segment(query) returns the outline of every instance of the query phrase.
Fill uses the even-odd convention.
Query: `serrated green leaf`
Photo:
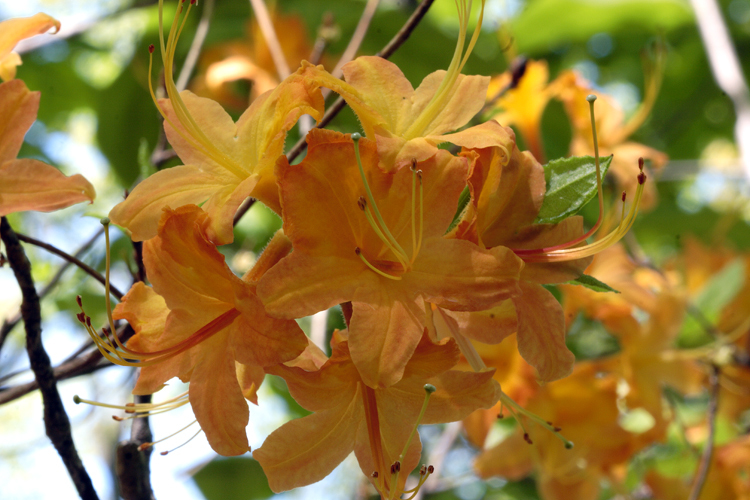
[[[537,224],[546,223],[555,224],[575,214],[597,194],[597,183],[595,161],[594,157],[588,156],[577,157],[563,158],[551,161],[544,166],[547,189],[544,201],[535,221]],[[612,161],[612,156],[601,159],[600,163],[602,179],[606,173]]]
[[[573,280],[568,281],[564,284],[579,285],[598,292],[607,292],[620,293],[619,291],[613,288],[590,275],[582,274],[581,276]]]

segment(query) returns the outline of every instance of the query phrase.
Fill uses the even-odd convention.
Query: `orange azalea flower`
[[[161,51],[165,66],[165,83],[169,99],[159,101],[156,105],[165,118],[164,126],[169,141],[185,165],[162,170],[140,183],[126,199],[111,211],[110,217],[113,222],[130,230],[133,240],[145,240],[155,236],[162,207],[168,206],[174,208],[188,204],[200,204],[208,215],[204,229],[209,239],[216,244],[226,244],[233,240],[233,216],[240,204],[249,196],[255,197],[280,214],[280,208],[273,168],[278,157],[282,154],[286,133],[303,114],[311,114],[316,120],[321,117],[324,104],[319,88],[300,71],[290,76],[275,89],[257,98],[236,123],[216,102],[198,97],[188,91],[178,92],[173,79],[173,59],[178,37],[180,7],[165,47],[160,23]],[[190,12],[191,2],[184,16]]]
[[[627,140],[630,135],[646,120],[658,92],[658,86],[654,88],[650,84],[646,99],[638,112],[626,124],[623,111],[613,98],[598,92],[597,130],[600,150],[603,156],[614,155],[609,171],[614,178],[620,189],[630,192],[637,187],[636,180],[638,173],[635,169],[639,157],[650,161],[653,168],[659,169],[665,165],[668,159],[666,154],[644,145]],[[593,150],[591,123],[584,97],[594,92],[590,83],[573,71],[565,71],[551,85],[553,92],[563,101],[574,131],[569,154],[576,156],[590,155]],[[657,203],[657,192],[654,184],[650,183],[645,188],[642,203],[644,209],[652,208]]]
[[[361,139],[358,154],[350,136],[326,130],[312,130],[308,135],[308,154],[302,163],[293,166],[280,157],[277,170],[284,214],[284,229],[293,243],[294,251],[271,270],[260,282],[258,292],[270,314],[288,318],[302,317],[344,302],[353,301],[353,312],[350,328],[350,346],[352,358],[366,384],[374,388],[390,386],[398,381],[426,326],[426,302],[454,310],[485,310],[518,293],[517,279],[523,264],[510,250],[502,247],[485,250],[467,241],[443,238],[444,233],[452,218],[466,177],[466,160],[441,151],[410,169],[383,171],[379,165],[375,142]]]
[[[529,152],[519,152],[515,144],[512,131],[493,122],[487,125],[504,131],[507,137],[503,144],[492,146],[481,138],[460,132],[456,134],[456,142],[464,147],[464,155],[472,159],[472,169],[469,178],[471,201],[451,236],[472,241],[485,248],[509,247],[519,250],[518,254],[526,263],[521,273],[520,287],[522,293],[492,310],[478,313],[449,313],[457,322],[458,330],[468,337],[485,343],[496,343],[516,331],[519,349],[524,358],[538,370],[541,380],[546,382],[564,377],[570,373],[575,358],[565,345],[565,325],[561,305],[540,283],[559,283],[579,277],[590,261],[585,247],[570,254],[569,259],[556,262],[545,262],[543,252],[538,256],[529,252],[579,240],[583,234],[582,217],[571,217],[558,224],[533,224],[544,200],[545,186],[544,170]]]
[[[408,473],[416,467],[420,458],[421,444],[414,432],[417,423],[441,423],[459,420],[477,408],[490,407],[496,400],[499,388],[492,378],[492,371],[472,373],[449,370],[458,362],[459,350],[453,341],[436,345],[423,335],[399,382],[388,388],[371,388],[361,378],[351,359],[347,340],[344,333],[336,333],[332,342],[333,355],[319,371],[310,372],[281,365],[268,370],[285,379],[293,397],[313,414],[287,423],[271,434],[253,456],[263,467],[272,489],[277,492],[312,483],[323,478],[354,450],[361,468],[384,499],[401,498],[404,486]],[[431,396],[425,407],[425,382],[437,389]],[[401,474],[392,467],[398,461]]]
[[[6,81],[14,79],[16,75],[16,67],[22,63],[20,56],[16,53],[12,51],[19,41],[36,35],[45,33],[54,27],[56,34],[60,27],[60,22],[53,18],[43,13],[39,13],[33,16],[25,18],[15,18],[0,22],[0,79]]]
[[[526,404],[526,409],[562,428],[562,433],[576,444],[569,450],[553,434],[542,428],[533,426],[515,433],[495,447],[482,453],[474,464],[479,477],[501,476],[511,480],[519,480],[536,470],[538,490],[544,500],[593,500],[598,498],[601,478],[620,481],[622,466],[632,455],[652,442],[654,437],[649,433],[635,434],[627,431],[618,424],[619,412],[617,406],[617,382],[614,376],[596,376],[599,370],[592,362],[577,363],[572,375],[546,385]],[[524,443],[525,432],[533,444]]]
[[[29,159],[16,159],[22,145],[25,133],[36,119],[40,98],[40,92],[30,92],[22,80],[11,80],[0,85],[0,217],[13,212],[29,210],[48,212],[64,208],[85,201],[92,202],[95,197],[94,187],[80,174],[68,177],[52,166],[37,160]]]
[[[489,78],[482,76],[467,76],[460,73],[476,42],[482,22],[484,1],[477,26],[465,52],[464,47],[472,3],[462,0],[457,2],[460,28],[458,41],[453,58],[447,71],[437,71],[427,76],[416,91],[396,65],[380,57],[360,57],[342,67],[346,83],[327,73],[321,66],[303,65],[304,73],[311,79],[341,95],[357,115],[367,137],[377,141],[381,168],[389,170],[407,166],[415,159],[420,162],[435,154],[439,143],[452,141],[452,135],[441,135],[463,126],[480,111],[484,104]]]
[[[114,319],[127,319],[138,334],[124,347],[117,348],[93,334],[106,358],[120,365],[143,367],[133,394],[149,394],[159,390],[167,380],[177,377],[190,382],[189,398],[197,419],[213,448],[222,455],[236,455],[249,451],[245,431],[249,413],[243,394],[254,401],[254,393],[263,380],[265,367],[296,358],[307,346],[306,338],[296,323],[269,317],[255,293],[255,280],[291,249],[283,234],[275,238],[243,281],[235,276],[213,244],[206,240],[201,231],[207,217],[197,206],[185,206],[175,211],[165,210],[157,236],[144,244],[144,260],[153,289],[137,282],[114,311]]]
[[[248,35],[246,39],[219,44],[211,47],[203,52],[199,66],[203,68],[191,84],[192,90],[200,96],[210,98],[236,109],[245,109],[247,105],[265,92],[273,90],[279,83],[276,67],[263,35],[254,19],[248,26]],[[272,10],[271,16],[275,32],[284,34],[278,39],[289,68],[297,68],[313,51],[304,22],[299,16],[282,14]],[[237,92],[232,84],[239,80],[247,80],[250,85],[250,101],[247,94]]]

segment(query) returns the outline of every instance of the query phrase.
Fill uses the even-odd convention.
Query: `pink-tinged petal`
[[[490,78],[485,76],[471,75],[459,75],[452,88],[445,93],[450,96],[448,100],[441,103],[440,111],[427,123],[423,124],[424,129],[415,131],[417,136],[428,136],[444,134],[462,127],[472,119],[484,106]],[[440,70],[429,74],[415,91],[411,113],[407,127],[414,123],[429,104],[445,77],[446,71]]]
[[[523,265],[521,260],[506,247],[498,247],[488,250],[484,250],[469,242],[461,240],[438,238],[432,238],[425,241],[412,270],[403,275],[403,287],[416,291],[424,296],[426,301],[451,310],[483,310],[491,308],[506,299],[519,293],[518,278]]]
[[[521,281],[522,295],[513,298],[518,316],[518,331],[517,336],[519,352],[526,361],[537,369],[541,381],[548,382],[568,376],[572,372],[575,357],[565,344],[565,323],[562,308],[559,303],[552,294],[541,286]]]
[[[0,85],[0,135],[0,165],[16,158],[23,143],[24,136],[36,119],[40,98],[40,92],[30,92],[22,80],[12,80]]]
[[[257,405],[258,403],[257,392],[265,378],[265,371],[257,365],[247,365],[239,363],[236,363],[236,374],[243,396],[249,401]]]
[[[583,223],[583,218],[579,216],[575,216],[565,219],[557,224],[536,224],[522,228],[507,245],[515,249],[540,249],[570,242],[584,234]],[[521,278],[526,281],[543,284],[549,284],[560,283],[578,278],[592,261],[593,256],[569,261],[553,263],[527,263],[521,273]],[[579,245],[585,245],[584,241]]]
[[[241,282],[235,288],[237,296],[235,303],[236,309],[240,311],[241,315],[230,327],[231,344],[236,358],[240,363],[258,365],[264,367],[293,360],[305,350],[308,344],[308,340],[296,321],[273,318],[266,314],[265,308],[255,293],[254,287]]]
[[[249,420],[249,410],[237,379],[234,357],[232,351],[226,344],[226,335],[220,334],[204,342],[199,354],[191,378],[189,390],[189,399],[198,422],[205,433],[209,443],[216,452],[225,456],[241,455],[249,451],[249,447],[245,429]]]
[[[349,346],[351,357],[365,384],[374,388],[388,387],[399,381],[403,375],[406,364],[411,357],[422,336],[425,322],[423,300],[406,297],[390,287],[359,288],[352,299],[353,312],[350,324]]]
[[[497,344],[517,331],[517,315],[513,301],[509,299],[490,309],[484,311],[474,312],[445,311],[445,313],[454,318],[461,333],[471,339],[488,344]]]
[[[72,205],[86,201],[92,202],[95,197],[95,190],[89,181],[79,174],[68,177],[52,166],[36,160],[28,159],[21,159],[6,162],[0,166],[0,216],[15,212],[31,210],[43,212],[49,212],[68,207]]]
[[[210,202],[205,204],[217,210],[223,210],[222,201],[238,195],[239,180],[229,173],[219,169],[205,170],[195,165],[184,165],[163,170],[156,173],[139,183],[126,199],[114,207],[109,215],[112,222],[129,230],[134,241],[144,241],[156,236],[163,208],[177,209],[188,204],[199,205],[211,198]]]
[[[54,34],[60,29],[60,22],[42,12],[30,17],[9,19],[0,23],[0,77],[4,80],[10,80],[15,78],[16,68],[21,62],[18,56],[12,56],[10,53],[19,41],[36,35],[45,33],[52,28],[55,28]]]
[[[287,423],[272,433],[261,446],[253,452],[253,458],[259,462],[268,478],[271,489],[276,493],[315,482],[324,478],[351,453],[355,446],[355,439],[360,423],[364,420],[360,389],[350,394],[347,400],[336,406]]]

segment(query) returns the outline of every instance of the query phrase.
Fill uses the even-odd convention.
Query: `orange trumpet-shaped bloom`
[[[160,223],[158,236],[144,243],[144,261],[153,289],[137,282],[114,311],[115,318],[128,320],[137,333],[123,350],[105,349],[107,358],[117,363],[143,367],[133,393],[149,394],[159,390],[167,380],[177,377],[190,382],[189,398],[197,419],[213,448],[222,455],[236,455],[249,451],[245,430],[250,415],[242,392],[251,399],[263,379],[264,368],[296,358],[307,347],[307,339],[294,321],[280,320],[268,316],[256,294],[254,280],[290,249],[288,243],[271,244],[244,281],[235,276],[213,244],[206,240],[201,230],[207,216],[197,206],[185,206],[175,211],[166,210]]]
[[[128,229],[133,240],[144,240],[155,237],[162,208],[166,206],[174,208],[189,204],[200,204],[208,215],[204,229],[209,239],[217,245],[233,242],[233,216],[240,204],[249,196],[255,197],[280,214],[278,194],[273,169],[277,158],[282,155],[286,134],[303,114],[310,114],[317,120],[322,116],[324,101],[318,86],[300,71],[291,75],[277,87],[256,99],[235,124],[220,105],[210,99],[200,98],[188,91],[178,92],[173,79],[174,53],[178,37],[176,33],[178,23],[176,18],[166,46],[162,43],[161,50],[165,65],[165,84],[169,98],[158,102],[157,106],[165,119],[164,125],[168,140],[185,164],[160,171],[141,182],[126,199],[110,212],[112,222]]]
[[[304,72],[311,79],[341,95],[358,116],[366,137],[377,141],[381,167],[387,170],[407,166],[412,160],[423,161],[436,153],[438,143],[451,142],[452,135],[441,135],[465,126],[483,107],[490,77],[474,75],[470,76],[460,73],[474,47],[482,21],[484,0],[477,27],[464,51],[472,1],[462,0],[456,2],[458,8],[459,26],[459,36],[453,58],[447,70],[436,71],[427,76],[416,90],[395,64],[376,56],[366,56],[360,57],[342,67],[345,82],[327,73],[321,66],[303,65]]]
[[[16,53],[12,51],[19,41],[36,35],[45,33],[52,28],[55,28],[54,34],[60,29],[60,22],[44,13],[38,13],[33,16],[24,18],[15,18],[0,22],[0,79],[6,81],[14,79],[16,75],[16,67],[22,63],[20,56]]]
[[[333,355],[319,371],[310,372],[281,365],[268,370],[285,379],[293,397],[313,414],[290,422],[276,430],[252,455],[263,467],[272,489],[277,492],[312,483],[326,477],[353,449],[363,471],[384,498],[401,498],[406,477],[419,464],[421,445],[417,434],[410,443],[406,453],[402,454],[415,427],[425,398],[425,383],[432,384],[436,390],[429,399],[421,423],[441,423],[459,420],[477,408],[488,408],[494,404],[499,387],[492,377],[492,370],[481,373],[471,373],[451,370],[458,360],[459,351],[453,340],[436,346],[424,333],[399,383],[387,388],[370,388],[359,376],[350,356],[348,341],[338,332],[332,341]],[[391,467],[400,458],[401,474],[395,477],[390,473]]]
[[[67,177],[54,167],[40,161],[31,159],[17,159],[26,132],[36,119],[40,98],[40,92],[30,92],[22,80],[11,80],[0,85],[0,217],[13,212],[29,210],[48,212],[60,209],[85,201],[92,202],[95,197],[95,190],[88,180],[79,174]]]
[[[512,131],[490,121],[484,128],[502,140],[493,143],[484,137],[458,132],[456,142],[464,147],[464,155],[473,162],[468,181],[472,199],[451,236],[474,242],[485,248],[541,249],[572,241],[583,235],[582,217],[571,217],[558,224],[534,224],[545,196],[545,178],[543,168],[530,153],[518,151]],[[458,330],[468,337],[486,343],[497,343],[516,331],[519,350],[524,358],[537,369],[541,380],[548,382],[569,375],[575,356],[565,347],[565,325],[562,308],[554,296],[541,285],[562,282],[577,278],[590,261],[590,257],[576,258],[567,261],[559,262],[527,261],[520,275],[519,285],[522,292],[510,300],[490,310],[481,312],[448,312],[456,321]]]
[[[361,174],[351,137],[335,132],[314,129],[308,136],[308,155],[300,165],[290,165],[281,157],[277,170],[284,214],[284,231],[293,242],[294,251],[265,275],[259,284],[258,293],[271,314],[289,318],[305,316],[349,300],[353,305],[349,342],[352,358],[366,384],[373,388],[390,386],[399,380],[427,324],[425,316],[426,301],[453,310],[485,310],[518,293],[517,281],[522,263],[510,250],[500,247],[486,251],[470,242],[442,237],[456,210],[457,201],[466,177],[466,160],[440,151],[414,168],[387,172],[379,167],[375,142],[360,139]]]

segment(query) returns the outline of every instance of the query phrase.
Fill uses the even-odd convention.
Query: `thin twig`
[[[233,225],[236,226],[244,215],[247,213],[254,204],[256,200],[253,198],[247,198],[241,205],[238,209],[234,216]]]
[[[52,253],[77,266],[98,281],[103,285],[105,284],[105,278],[97,271],[77,258],[72,256],[52,245],[22,234],[20,233],[16,233],[19,240],[42,248]],[[110,285],[111,294],[120,300],[124,294],[114,286]]]
[[[66,261],[38,294],[41,299],[45,298],[54,288],[60,280],[65,272],[73,263],[69,261]],[[9,334],[16,325],[22,319],[20,311],[10,319],[5,319],[0,329],[0,348],[1,350]],[[79,260],[88,249],[103,233],[103,228],[100,228],[94,235],[79,248],[73,256]]]
[[[714,443],[715,427],[718,403],[720,368],[713,363],[710,367],[709,380],[708,428],[708,434],[707,439],[703,453],[688,500],[696,500],[700,497],[701,491],[708,475],[714,450]]]
[[[318,34],[311,53],[308,60],[311,64],[318,65],[326,49],[332,38],[332,34],[335,30],[334,19],[332,12],[326,12],[323,17],[320,27],[318,29]]]
[[[260,29],[275,65],[280,80],[286,79],[291,73],[290,69],[276,33],[271,19],[269,13],[263,0],[250,0],[250,2]]]
[[[417,7],[405,24],[384,48],[375,55],[387,59],[406,41],[427,12],[434,0],[423,0]],[[339,97],[327,111],[316,128],[322,128],[328,125],[337,114],[343,109],[346,104],[343,98]],[[304,136],[295,145],[287,155],[289,162],[293,162],[307,147]]]
[[[26,333],[26,344],[30,362],[36,380],[40,387],[44,406],[44,419],[46,432],[64,463],[80,497],[85,500],[98,499],[90,478],[81,461],[72,438],[70,422],[57,389],[55,376],[52,369],[49,357],[43,347],[41,336],[41,315],[39,299],[34,284],[31,272],[31,265],[18,238],[10,226],[6,218],[2,217],[0,224],[0,237],[5,245],[8,260],[23,294],[22,311]]]
[[[54,378],[59,381],[90,373],[96,370],[113,366],[109,361],[105,360],[99,350],[94,350],[86,354],[64,362],[54,368]],[[4,404],[19,398],[39,388],[39,383],[35,380],[30,382],[7,388],[0,388],[0,405]],[[134,330],[127,324],[118,333],[120,341],[124,343],[135,334]]]
[[[331,73],[335,77],[339,78],[343,75],[342,66],[354,59],[368,30],[373,17],[379,4],[380,0],[368,0],[364,10],[352,36],[344,52],[338,62],[336,66]],[[327,95],[324,92],[324,97]]]
[[[214,4],[215,0],[206,0],[203,8],[202,15],[197,28],[187,55],[182,67],[176,83],[176,88],[180,91],[185,89],[197,62],[208,32],[213,12]]]
[[[462,428],[462,422],[452,422],[446,426],[437,444],[430,454],[428,459],[428,463],[434,466],[434,472],[431,479],[439,479],[445,459],[459,434]],[[436,491],[438,484],[437,482],[428,480],[413,499],[416,500],[421,500],[426,493]]]

